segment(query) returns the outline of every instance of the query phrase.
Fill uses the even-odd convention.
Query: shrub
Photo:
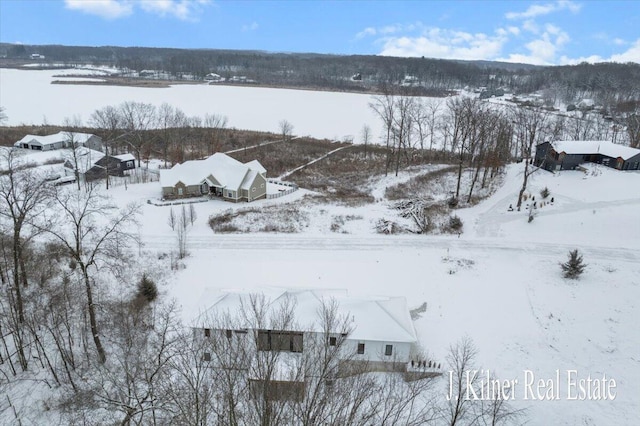
[[[567,262],[560,264],[565,278],[573,279],[577,279],[584,271],[587,265],[583,263],[583,259],[582,255],[580,255],[577,249],[569,252],[569,258]]]
[[[458,204],[458,198],[457,198],[454,196],[453,196],[448,199],[447,203],[450,208],[455,208]]]
[[[463,223],[461,219],[456,215],[449,217],[449,228],[455,231],[459,231],[463,228]]]
[[[540,191],[540,194],[544,200],[545,199],[550,195],[550,192],[548,188],[546,186],[544,189]]]

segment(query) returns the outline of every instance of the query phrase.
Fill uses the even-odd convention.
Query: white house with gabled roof
[[[66,132],[62,131],[55,134],[43,136],[33,135],[28,134],[14,144],[14,147],[42,151],[55,150],[59,149],[77,147],[84,147],[100,151],[102,148],[102,139],[95,135],[86,133],[72,132]]]
[[[287,329],[270,329],[273,325],[263,324],[258,326],[253,320],[245,315],[257,293],[232,291],[222,291],[204,311],[195,318],[194,332],[205,338],[216,332],[247,335],[255,337],[258,351],[274,351],[290,353],[304,353],[308,346],[317,348],[317,339],[324,339],[327,331],[319,315],[324,303],[331,301],[337,303],[339,316],[347,319],[350,331],[343,334],[343,330],[328,330],[326,345],[334,346],[340,342],[348,361],[366,363],[369,369],[387,371],[406,371],[407,365],[418,353],[416,332],[404,297],[382,297],[360,298],[350,297],[345,290],[315,289],[287,290],[275,289],[263,289],[260,294],[266,299],[265,317],[277,315],[284,306],[290,307],[294,319]],[[220,318],[236,318],[233,331],[227,328],[214,320]]]
[[[229,201],[253,201],[259,199],[266,198],[267,183],[266,178],[266,169],[256,160],[244,164],[223,153],[217,153],[203,160],[193,160],[174,165],[171,169],[160,171],[160,180],[163,198],[169,199],[204,196],[205,195],[216,196]]]

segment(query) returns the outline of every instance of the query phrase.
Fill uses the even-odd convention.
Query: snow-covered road
[[[491,251],[527,253],[532,255],[559,258],[565,255],[568,251],[576,248],[574,244],[511,241],[499,239],[472,239],[430,236],[382,236],[322,235],[294,234],[296,235],[278,234],[212,234],[210,235],[189,235],[188,240],[188,250],[251,250],[288,251],[307,250],[330,251],[387,251],[395,248],[402,249],[410,248],[423,249],[427,248],[460,249],[490,253]],[[618,248],[599,246],[581,246],[580,248],[588,257],[595,257],[605,260],[616,260],[632,262],[640,262],[640,248]],[[145,248],[157,250],[171,250],[175,248],[175,236],[147,236],[143,239]]]

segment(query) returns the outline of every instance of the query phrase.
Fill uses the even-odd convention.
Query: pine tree
[[[577,279],[583,272],[587,265],[583,263],[583,257],[579,253],[577,249],[576,249],[569,252],[569,261],[560,264],[564,274],[563,274],[565,278],[573,279]]]
[[[158,289],[154,281],[149,278],[144,273],[138,285],[136,297],[139,301],[143,301],[149,303],[153,301],[157,298],[158,294]]]

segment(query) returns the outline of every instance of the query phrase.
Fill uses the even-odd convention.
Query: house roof
[[[71,151],[67,157],[67,161],[73,169],[75,160],[77,161],[78,173],[85,173],[94,166],[96,162],[103,158],[105,154],[101,152],[84,147],[77,147],[76,150],[76,157],[74,162],[73,153]]]
[[[417,342],[417,337],[404,297],[353,298],[348,296],[346,290],[317,289],[291,290],[277,290],[261,289],[260,292],[265,295],[268,308],[268,314],[276,313],[286,300],[293,302],[293,312],[297,330],[323,332],[319,316],[320,309],[325,301],[335,300],[338,304],[339,314],[347,317],[353,328],[350,338],[357,340],[382,341],[389,342]],[[204,324],[209,318],[228,315],[233,318],[237,316],[248,307],[252,293],[246,292],[229,291],[221,294],[207,310],[196,319],[197,324]],[[251,324],[245,323],[243,328],[252,328]]]
[[[640,149],[637,149],[622,145],[613,143],[609,141],[555,141],[550,143],[557,153],[563,152],[567,154],[601,154],[609,157],[616,158],[620,157],[626,160],[632,157],[640,154]]]
[[[266,173],[266,169],[264,168],[258,160],[253,160],[244,164],[249,167],[252,170],[254,170],[261,174],[262,174]]]
[[[244,190],[249,190],[252,183],[258,174],[258,172],[254,170],[249,170],[242,182],[240,188]]]
[[[126,161],[135,161],[135,158],[133,154],[129,153],[125,154],[116,155],[112,156],[118,159],[123,162]]]
[[[43,136],[33,135],[28,134],[13,145],[19,147],[24,143],[28,143],[37,142],[44,146],[62,142],[68,141],[73,137],[74,142],[80,144],[84,144],[90,138],[95,135],[91,134],[74,132],[64,132],[62,131],[55,134]]]
[[[160,170],[160,182],[162,187],[171,187],[180,182],[186,185],[200,185],[209,175],[213,175],[218,182],[225,188],[238,191],[250,172],[253,171],[253,164],[249,166],[250,163],[244,164],[222,153],[217,153],[203,160],[192,160],[181,164],[177,164],[169,170]]]

